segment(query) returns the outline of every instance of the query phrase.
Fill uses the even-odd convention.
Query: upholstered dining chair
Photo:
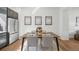
[[[27,51],[37,51],[38,49],[38,38],[36,37],[34,37],[30,36],[32,37],[27,37]]]
[[[49,48],[51,50],[53,47],[53,39],[51,35],[49,34],[44,34],[42,37],[42,47],[47,48]],[[46,50],[46,49],[45,48],[45,50]]]
[[[57,50],[57,48],[56,39],[54,38],[55,37],[50,34],[44,34],[42,37],[42,49],[44,50],[51,51],[55,50],[53,51]]]

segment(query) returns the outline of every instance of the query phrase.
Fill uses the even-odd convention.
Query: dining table
[[[30,33],[32,32],[28,33],[27,33],[22,36],[23,40],[22,39],[22,44],[21,51],[23,51],[23,49],[24,41],[29,37],[38,37],[36,38],[40,39],[40,46],[42,46],[42,38],[44,35],[51,34],[52,38],[55,38],[56,39],[57,51],[59,51],[59,44],[58,40],[60,36],[56,35],[55,33],[51,32],[42,33],[42,35],[38,35],[35,33]]]

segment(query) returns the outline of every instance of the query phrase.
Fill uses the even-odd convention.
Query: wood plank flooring
[[[60,48],[64,51],[79,51],[79,41],[75,40],[59,40],[59,44]]]
[[[17,41],[9,45],[8,46],[1,49],[0,50],[1,51],[21,51],[22,39],[18,39]]]

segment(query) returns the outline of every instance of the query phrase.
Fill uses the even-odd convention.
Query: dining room
[[[0,7],[0,21],[1,19],[0,26],[0,40],[1,38],[0,45],[0,51],[67,51],[71,50],[69,51],[74,51],[79,50],[79,46],[78,48],[79,42],[79,30],[78,32],[79,28],[79,12],[78,14],[79,8],[77,7]]]

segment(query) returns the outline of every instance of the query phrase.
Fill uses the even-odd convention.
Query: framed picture
[[[45,16],[45,25],[52,25],[52,16]]]
[[[24,19],[24,24],[27,25],[31,25],[32,21],[31,23],[32,19],[31,16],[25,16]]]
[[[79,26],[79,16],[77,16],[76,19],[76,24],[74,25]]]
[[[35,16],[35,25],[42,25],[42,16]]]

